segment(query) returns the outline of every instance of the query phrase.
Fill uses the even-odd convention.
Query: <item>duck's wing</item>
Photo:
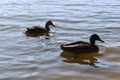
[[[91,45],[87,42],[82,41],[79,41],[75,42],[63,45],[65,46],[68,47],[66,46],[72,47],[77,46],[81,47],[80,46],[84,47],[82,46],[87,46]]]
[[[75,42],[67,44],[61,45],[61,49],[64,51],[80,51],[90,47],[90,44],[87,42],[82,41],[78,41],[76,42]]]
[[[39,33],[45,32],[47,30],[45,28],[38,26],[34,26],[30,28]]]
[[[34,26],[30,27],[30,29],[45,29],[43,27],[39,26]]]

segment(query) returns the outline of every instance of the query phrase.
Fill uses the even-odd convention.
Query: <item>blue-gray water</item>
[[[0,3],[0,80],[119,80],[120,78],[120,21],[120,0],[1,0]],[[75,54],[67,53],[63,53],[59,46],[62,44],[81,40],[88,41],[91,34],[98,33],[105,42],[105,44],[97,42],[100,48],[100,52],[91,54],[80,54],[75,60],[71,56]],[[46,40],[46,36],[34,37],[26,37],[23,32],[25,28],[35,25],[39,25],[44,27],[45,21],[52,20],[57,27],[51,27],[50,38]]]

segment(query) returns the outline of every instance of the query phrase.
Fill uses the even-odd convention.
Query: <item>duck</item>
[[[63,51],[70,52],[81,53],[85,53],[98,52],[99,51],[99,47],[95,44],[95,41],[99,41],[104,42],[99,36],[98,34],[92,34],[90,37],[90,43],[83,41],[71,42],[73,43],[64,44],[60,45],[60,47]]]
[[[53,22],[49,20],[49,21],[46,22],[45,27],[45,28],[38,26],[33,26],[25,29],[24,32],[27,36],[33,36],[44,35],[45,33],[49,33],[50,29],[49,27],[50,25],[56,27],[53,23]]]

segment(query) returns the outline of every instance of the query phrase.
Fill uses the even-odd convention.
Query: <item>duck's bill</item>
[[[56,27],[53,23],[52,26]]]
[[[56,27],[54,24],[52,26]]]
[[[103,42],[104,43],[106,42],[100,39],[99,41]]]

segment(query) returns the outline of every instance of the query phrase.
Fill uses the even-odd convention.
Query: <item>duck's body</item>
[[[51,22],[53,21],[48,21],[47,23],[46,21],[45,28],[38,26],[33,26],[25,29],[27,30],[24,31],[26,35],[30,36],[31,35],[42,35],[49,32],[50,30],[49,26],[51,26],[49,25],[56,26]]]
[[[101,40],[97,34],[92,34],[94,35],[91,35],[90,39],[90,43],[82,41],[79,41],[67,44],[61,45],[61,49],[64,51],[71,52],[84,53],[94,52],[98,52],[99,50],[98,46],[95,45],[95,41],[98,40],[102,42],[103,42],[105,41]]]
[[[44,28],[39,26],[33,26],[28,28],[25,30],[26,35],[27,34],[36,34],[49,32]]]
[[[76,41],[78,42],[75,42],[67,44],[61,45],[61,49],[64,51],[72,52],[83,53],[96,52],[100,49],[96,46],[93,46],[90,44],[86,42],[80,41]]]

